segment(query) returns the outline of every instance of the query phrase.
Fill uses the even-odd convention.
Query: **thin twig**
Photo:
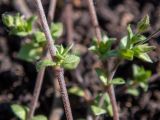
[[[117,104],[116,99],[114,88],[114,86],[113,85],[109,85],[108,87],[107,85],[107,91],[110,98],[111,104],[112,104],[113,114],[113,119],[115,120],[119,120],[119,115],[118,108]],[[122,60],[118,59],[117,63],[115,65],[111,71],[110,72],[108,76],[108,81],[111,81],[113,78]]]
[[[72,0],[66,0],[66,10],[65,8],[66,12],[66,17],[65,15],[66,19],[66,25],[67,31],[66,29],[67,33],[67,42],[70,44],[74,43],[73,42],[73,26],[72,13]]]
[[[148,38],[143,41],[137,44],[142,44],[148,41],[152,38],[157,34],[160,32],[160,28],[158,29],[150,35],[149,36]]]
[[[93,0],[87,0],[89,8],[89,9],[91,16],[93,24],[95,28],[96,35],[98,42],[99,43],[101,39],[102,38],[101,33],[98,22],[95,9],[94,5]],[[115,96],[114,87],[111,85],[110,84],[107,88],[107,91],[109,95],[111,102],[113,110],[113,119],[115,120],[119,120],[119,116],[118,109]],[[108,81],[111,81],[112,80],[115,73],[120,63],[120,62],[119,60],[118,64],[116,64],[112,71],[109,73]]]
[[[115,93],[113,85],[109,85],[111,86],[108,86],[107,91],[108,91],[108,95],[109,95],[112,106],[113,112],[113,120],[119,120],[119,114],[116,100]]]
[[[43,8],[41,1],[42,0],[35,0],[37,7],[38,13],[39,11],[39,16],[41,21],[41,25],[42,25],[45,36],[48,44],[48,46],[52,60],[54,60],[54,59],[56,52],[56,47],[55,47],[53,39],[51,35],[49,27],[47,21]]]
[[[98,41],[98,44],[101,40],[102,39],[101,32],[97,18],[97,17],[94,5],[93,0],[87,0],[87,5],[88,3],[89,10],[91,17],[93,25],[95,29],[95,33]]]
[[[48,14],[48,22],[49,24],[53,21],[55,13],[55,11],[57,0],[50,0],[50,2]]]
[[[43,68],[38,72],[37,76],[34,90],[33,95],[30,106],[30,108],[27,118],[29,120],[32,118],[35,112],[36,107],[40,93],[43,81],[45,70],[47,68]],[[45,47],[44,51],[44,55],[43,53],[41,60],[42,58],[42,60],[47,59],[47,58],[49,54],[49,52],[47,47]],[[52,9],[50,11],[50,15],[51,13],[52,12],[53,12],[52,16],[50,16],[50,21],[52,21],[54,17],[54,10],[56,5],[52,5]],[[50,0],[53,1],[57,1],[55,0]],[[56,4],[56,2],[53,3]]]
[[[29,112],[27,118],[27,120],[31,120],[32,116],[33,117],[36,107],[40,93],[40,91],[42,86],[45,70],[45,68],[42,68],[38,73],[36,80],[35,86],[32,99],[31,102]]]
[[[42,23],[43,30],[45,34],[46,39],[48,43],[49,50],[51,55],[52,60],[54,60],[54,59],[56,52],[56,48],[53,41],[49,28],[45,14],[43,8],[41,1],[42,0],[35,0],[36,4],[37,4],[37,8],[40,16],[39,16],[41,20],[41,25]],[[61,68],[57,68],[59,69],[55,69],[56,75],[59,82],[60,87],[61,91],[62,98],[64,106],[67,119],[68,120],[73,120],[71,109],[70,104],[68,97],[68,95],[65,83],[63,73],[63,69]]]
[[[72,113],[69,100],[67,91],[66,86],[64,79],[64,72],[63,68],[55,68],[55,73],[56,77],[58,80],[60,86],[60,90],[63,102],[66,116],[67,120],[73,120]]]

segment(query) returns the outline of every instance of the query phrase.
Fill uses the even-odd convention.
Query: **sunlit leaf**
[[[74,86],[68,89],[68,92],[77,96],[84,97],[85,93],[84,94],[84,90],[77,86]]]
[[[26,120],[26,113],[25,109],[20,105],[14,104],[12,105],[11,106],[12,110],[17,117],[22,120]]]

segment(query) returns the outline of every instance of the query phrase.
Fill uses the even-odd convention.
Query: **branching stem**
[[[91,17],[92,22],[95,29],[96,39],[97,37],[98,43],[102,40],[100,39],[102,39],[101,32],[97,18],[97,17],[94,5],[93,0],[87,0],[88,5],[89,9],[89,10]]]
[[[102,38],[101,33],[98,22],[95,9],[94,5],[93,0],[87,0],[89,8],[89,13],[90,11],[92,21],[95,28],[95,31],[98,42],[99,43],[101,39]],[[115,94],[113,85],[109,85],[108,87],[107,85],[107,91],[109,95],[113,110],[113,119],[115,120],[119,120],[119,116],[117,104]],[[111,81],[112,80],[115,73],[121,61],[122,60],[120,60],[111,71],[108,76],[108,81]]]
[[[47,21],[44,11],[41,1],[42,0],[35,0],[37,7],[38,13],[39,11],[39,15],[41,22],[41,26],[42,24],[43,29],[48,45],[48,46],[52,60],[54,60],[54,59],[56,52],[56,48],[53,41],[50,31]],[[60,87],[61,91],[62,98],[65,110],[67,120],[73,120],[71,109],[70,105],[67,91],[66,86],[64,81],[63,70],[62,68],[58,68],[58,70],[56,67],[55,72],[56,76],[59,82]]]

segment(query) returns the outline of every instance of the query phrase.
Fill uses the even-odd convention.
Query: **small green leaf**
[[[20,105],[14,104],[12,105],[11,106],[12,110],[17,117],[22,120],[26,120],[26,113],[25,109]]]
[[[137,55],[135,55],[135,56],[140,59],[146,62],[148,62],[152,63],[152,61],[150,57],[149,57],[147,53],[141,53]]]
[[[27,26],[26,24],[26,28],[28,31],[32,31],[32,28],[33,24],[37,18],[36,16],[32,16],[26,20]]]
[[[2,20],[3,24],[7,26],[8,27],[13,27],[14,25],[14,17],[13,16],[6,13],[5,13],[3,14],[2,15]]]
[[[135,44],[143,41],[147,39],[146,38],[145,36],[140,34],[137,34],[133,36],[131,40],[131,44]]]
[[[47,117],[46,117],[43,115],[38,115],[34,116],[31,120],[48,120]]]
[[[131,40],[133,36],[133,34],[130,24],[127,26],[128,35],[127,38],[127,44],[126,48],[130,48],[131,46]]]
[[[78,65],[80,61],[80,57],[72,54],[67,54],[64,59],[62,66],[66,69],[75,69]]]
[[[146,70],[142,67],[136,66],[138,65],[133,65],[133,76],[134,78],[138,83],[143,82],[141,83],[146,83],[151,76],[151,71],[147,70]]]
[[[110,84],[118,85],[125,84],[125,82],[123,78],[117,78],[113,79],[111,82],[110,80]]]
[[[52,23],[51,26],[51,30],[52,38],[53,36],[54,40],[58,40],[56,39],[58,38],[62,35],[63,31],[63,25],[60,23]]]
[[[139,84],[142,89],[146,92],[147,92],[148,88],[148,82],[142,82]]]
[[[43,68],[51,66],[56,66],[56,63],[51,60],[47,59],[46,60],[42,60],[37,63],[36,66],[37,71],[38,71]]]
[[[154,47],[156,46],[150,46],[147,44],[141,44],[143,45],[138,45],[132,48],[133,52],[134,50],[135,55],[137,55],[141,53],[145,53],[150,51],[156,48]]]
[[[98,116],[99,115],[105,114],[106,112],[106,110],[94,105],[91,105],[91,109],[94,115]]]
[[[124,36],[120,41],[120,49],[125,49],[127,46],[127,36]]]
[[[127,93],[133,95],[134,96],[138,96],[139,94],[139,92],[137,88],[128,88],[127,91]]]
[[[35,47],[33,43],[26,43],[28,44],[24,44],[21,48],[17,56],[19,58],[23,60],[25,60],[29,62],[33,62],[39,59],[42,53],[43,48],[39,47]]]
[[[104,85],[105,85],[109,84],[107,83],[108,81],[107,80],[107,76],[106,76],[104,71],[102,69],[98,68],[96,68],[96,72],[99,78]]]
[[[39,31],[36,31],[34,34],[33,39],[36,40],[34,41],[38,43],[42,43],[46,42],[46,39],[44,33]]]
[[[77,86],[72,86],[74,87],[69,88],[68,92],[75,95],[80,97],[84,97],[85,93],[84,94],[84,90]]]
[[[138,23],[137,28],[139,33],[144,32],[149,28],[150,24],[149,16],[147,15],[139,22]]]
[[[121,49],[119,52],[120,57],[124,58],[122,59],[133,60],[134,53],[133,50],[127,49]]]
[[[26,31],[20,30],[16,28],[12,28],[9,33],[11,35],[16,35],[21,37],[25,37],[25,36],[33,34],[32,33],[32,31]]]

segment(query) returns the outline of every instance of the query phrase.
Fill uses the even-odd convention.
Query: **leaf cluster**
[[[127,32],[128,34],[121,39],[120,42],[120,43],[117,49],[112,49],[112,45],[113,45],[115,39],[106,37],[107,36],[103,36],[102,40],[99,43],[95,42],[95,38],[93,44],[89,49],[98,55],[102,60],[111,57],[117,57],[121,59],[129,60],[133,60],[134,58],[135,57],[147,62],[152,62],[152,61],[148,55],[147,53],[151,51],[155,48],[154,46],[150,46],[146,41],[147,38],[141,33],[145,32],[148,29],[149,25],[149,18],[150,17],[146,16],[138,23],[137,28],[138,33],[133,33],[130,23],[127,28]]]
[[[38,60],[39,60],[42,55],[43,49],[46,45],[46,39],[44,33],[39,30],[35,30],[33,33],[33,23],[35,22],[35,18],[37,17],[33,16],[27,19],[24,19],[19,13],[14,16],[15,15],[4,14],[2,15],[3,21],[3,22],[10,30],[10,34],[11,34],[24,37],[30,35],[31,39],[32,39],[29,43],[25,43],[21,48],[17,56],[21,59],[30,62],[34,62]],[[50,60],[43,60],[38,62],[37,64],[37,68],[38,70],[44,67],[51,66],[59,66],[63,67],[67,69],[72,69],[76,68],[79,62],[80,62],[80,58],[79,57],[75,55],[70,53],[70,49],[72,48],[72,45],[66,48],[65,48],[61,45],[56,45],[56,52],[55,61],[53,62]],[[56,40],[62,35],[63,31],[63,25],[60,23],[52,23],[50,27],[51,33],[52,36],[54,40]]]
[[[143,89],[145,91],[149,90],[148,89],[148,81],[151,76],[151,71],[149,70],[145,70],[144,67],[141,67],[137,65],[133,65],[133,79],[128,82],[128,86],[127,93],[131,94],[136,96],[139,95],[139,91],[140,93],[139,89],[136,89],[139,87]]]
[[[13,112],[16,116],[18,118],[21,120],[26,120],[27,119],[26,116],[27,118],[27,113],[29,110],[30,109],[25,106],[20,105],[16,104],[12,104],[11,107],[11,108]],[[35,115],[37,116],[32,116],[34,117],[30,120],[48,120],[46,119],[48,118],[43,115]]]

